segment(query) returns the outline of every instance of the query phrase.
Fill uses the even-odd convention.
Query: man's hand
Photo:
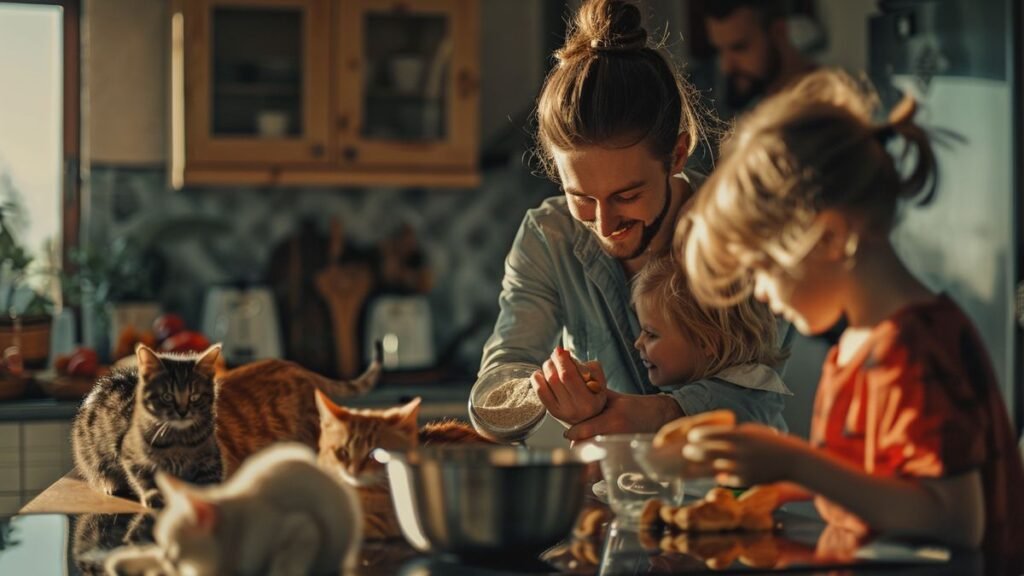
[[[544,362],[542,369],[535,372],[531,378],[532,385],[542,403],[554,417],[571,425],[585,420],[601,413],[607,401],[607,383],[599,362],[588,362],[581,368],[568,352],[559,346],[554,351],[549,359]]]
[[[573,441],[584,440],[601,434],[657,432],[662,425],[684,415],[677,402],[671,396],[659,394],[645,395],[620,394],[610,390],[605,392],[607,396],[607,402],[603,411],[591,418],[574,425],[565,433],[565,437]]]

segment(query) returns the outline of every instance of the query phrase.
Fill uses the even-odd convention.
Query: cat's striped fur
[[[225,477],[232,475],[245,459],[273,443],[281,441],[299,442],[317,450],[320,425],[313,392],[317,391],[336,397],[358,396],[364,394],[374,387],[379,378],[381,367],[379,360],[375,360],[364,374],[352,381],[338,381],[329,379],[291,362],[280,360],[264,360],[226,371],[218,377],[219,395],[217,406],[217,439],[221,448]]]
[[[321,429],[318,463],[321,468],[337,473],[348,483],[357,486],[364,513],[364,536],[368,539],[382,539],[400,537],[400,532],[383,466],[369,455],[376,448],[400,451],[412,449],[418,446],[471,443],[491,443],[476,432],[470,424],[454,419],[449,419],[427,423],[420,429],[417,424],[421,399],[417,398],[402,406],[385,409],[352,409],[339,406],[322,394],[316,393],[316,403],[320,416]]]
[[[221,457],[214,434],[215,400],[214,370],[221,348],[215,345],[200,355],[158,355],[146,346],[140,346],[137,352],[138,367],[116,371],[99,379],[83,403],[72,425],[72,448],[78,470],[94,489],[110,494],[133,495],[149,507],[163,504],[153,478],[157,470],[164,470],[199,484],[216,483],[222,478]]]

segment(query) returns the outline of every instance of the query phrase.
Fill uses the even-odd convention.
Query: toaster
[[[260,287],[214,287],[207,290],[202,319],[202,330],[211,342],[222,342],[222,352],[227,362],[234,366],[261,359],[282,357],[282,345],[275,305],[272,294],[268,289]]]
[[[382,363],[384,368],[390,370],[413,370],[433,367],[436,362],[431,311],[428,298],[424,295],[378,295],[368,303],[366,320],[364,356],[368,364],[374,355],[375,342],[379,340],[382,346]]]

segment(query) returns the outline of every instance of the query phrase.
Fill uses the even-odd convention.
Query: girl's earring
[[[856,255],[859,245],[859,239],[858,235],[854,233],[849,235],[844,247],[844,254],[845,258],[843,264],[845,269],[850,270],[856,265]]]

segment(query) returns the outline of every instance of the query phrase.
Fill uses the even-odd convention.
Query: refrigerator
[[[1020,0],[882,0],[869,24],[869,73],[887,110],[905,93],[912,93],[919,101],[918,121],[930,130],[955,132],[957,138],[943,138],[935,144],[939,165],[938,191],[933,203],[925,207],[906,206],[893,235],[894,242],[909,267],[934,290],[944,291],[954,298],[975,322],[989,350],[1005,401],[1020,435],[1022,404],[1020,353],[1022,341],[1015,294],[1020,283],[1021,236],[1019,227],[1021,166],[1020,29]]]

